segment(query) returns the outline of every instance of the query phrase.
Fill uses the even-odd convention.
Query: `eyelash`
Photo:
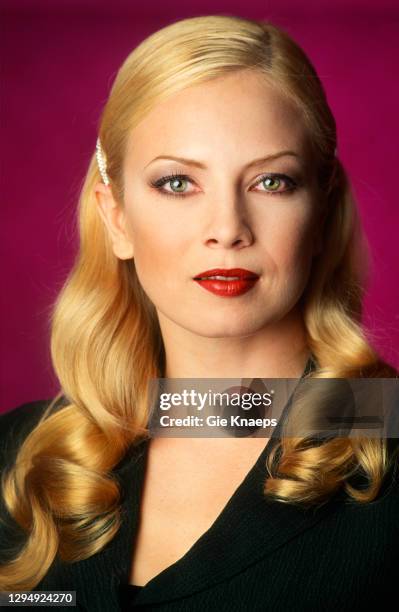
[[[188,175],[179,173],[173,173],[151,182],[151,186],[167,197],[187,197],[191,194],[184,193],[168,192],[161,189],[167,183],[177,178],[193,182]],[[263,191],[273,196],[282,195],[293,192],[297,189],[298,185],[293,179],[284,174],[278,173],[266,173],[257,180],[254,186],[256,186],[267,178],[275,178],[282,179],[287,182],[289,186],[285,191],[273,192],[265,190]]]

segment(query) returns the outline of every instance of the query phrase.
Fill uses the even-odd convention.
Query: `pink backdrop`
[[[49,356],[48,308],[60,288],[72,262],[75,249],[74,218],[78,193],[95,143],[98,118],[116,71],[129,52],[146,36],[163,26],[183,17],[205,14],[233,14],[245,17],[269,19],[287,30],[309,54],[325,86],[330,104],[337,120],[339,156],[350,173],[373,256],[373,271],[367,295],[364,322],[375,346],[390,363],[399,367],[398,207],[398,130],[399,82],[397,77],[399,38],[399,3],[394,0],[323,0],[300,2],[296,0],[251,1],[170,1],[166,3],[149,3],[144,8],[132,0],[8,0],[0,3],[2,14],[1,52],[3,57],[1,124],[2,157],[1,164],[3,287],[1,309],[1,411],[6,411],[22,402],[54,396],[57,387]]]

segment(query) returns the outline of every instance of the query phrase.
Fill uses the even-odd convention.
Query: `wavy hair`
[[[165,354],[155,309],[140,285],[133,261],[116,258],[96,206],[94,186],[101,180],[94,150],[79,199],[79,250],[73,266],[51,310],[51,358],[61,389],[20,447],[14,464],[1,478],[6,509],[27,534],[23,548],[1,568],[0,587],[4,590],[32,589],[44,577],[57,555],[65,562],[77,562],[98,552],[116,535],[121,522],[119,486],[110,473],[129,447],[148,436],[148,380],[164,376]],[[357,212],[347,175],[335,153],[336,143],[336,124],[317,73],[300,47],[284,31],[268,22],[244,19],[240,17],[211,15],[180,20],[150,35],[135,48],[119,69],[101,116],[98,131],[107,162],[107,170],[114,199],[123,207],[124,189],[122,170],[129,132],[160,101],[189,86],[241,70],[253,70],[294,102],[301,112],[311,142],[320,191],[326,211],[323,250],[314,260],[309,283],[301,299],[308,344],[318,367],[309,376],[318,378],[397,377],[397,371],[379,358],[360,325],[364,284],[364,242]],[[357,502],[368,502],[376,498],[389,464],[386,439],[337,438],[309,446],[302,438],[282,439],[277,450],[270,455],[264,493],[277,501],[307,505],[321,504],[342,488]],[[349,485],[349,476],[360,468],[368,478],[369,488],[359,490]],[[56,406],[61,397],[65,405]]]

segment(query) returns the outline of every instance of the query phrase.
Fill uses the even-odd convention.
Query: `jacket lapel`
[[[276,436],[271,438],[254,465],[210,528],[198,539],[184,556],[149,581],[135,599],[135,604],[154,604],[186,596],[221,582],[242,571],[247,567],[266,556],[297,535],[312,527],[332,512],[333,504],[322,506],[317,509],[305,509],[265,498],[263,494],[263,485],[267,472],[264,464],[268,453],[277,440]],[[129,505],[125,524],[116,543],[122,563],[116,575],[118,579],[127,584],[133,551],[134,537],[138,524],[138,508],[143,481],[143,473],[134,478],[137,485],[133,486],[133,478],[129,478],[133,494],[130,499],[125,498]],[[144,442],[140,461],[136,463],[136,468],[143,472],[145,468],[148,446],[148,442]]]
[[[264,496],[263,485],[267,475],[265,464],[267,456],[278,440],[282,424],[289,410],[289,401],[271,437],[254,465],[212,525],[193,545],[184,556],[161,572],[147,583],[135,599],[135,604],[153,604],[186,596],[221,582],[238,573],[283,545],[290,539],[312,527],[333,511],[334,503],[315,508],[305,509],[295,505],[278,502]],[[150,441],[146,440],[133,450],[133,459],[127,457],[117,471],[124,493],[123,511],[124,521],[113,543],[114,551],[119,566],[113,570],[113,578],[116,586],[119,582],[128,583],[135,536],[137,531],[141,496]],[[310,359],[303,375],[307,374],[314,366]]]
[[[278,440],[282,424],[289,410],[289,401],[272,435],[256,462],[212,525],[193,545],[184,556],[151,579],[139,593],[134,604],[153,604],[186,596],[221,582],[238,573],[283,545],[290,539],[312,527],[332,512],[334,504],[327,504],[316,509],[304,509],[300,507],[271,500],[263,495],[263,485],[267,475],[265,464],[267,456]],[[90,572],[96,579],[95,587],[99,602],[103,596],[109,601],[110,587],[116,604],[119,583],[128,583],[138,525],[143,487],[148,454],[149,440],[145,440],[131,448],[113,472],[121,484],[122,501],[122,517],[120,529],[111,542],[99,553],[73,566],[78,574],[85,571],[84,566],[90,563]],[[313,369],[313,362],[309,359],[303,376]],[[72,583],[79,578],[71,576]]]

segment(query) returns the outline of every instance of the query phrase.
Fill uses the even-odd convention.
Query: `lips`
[[[251,289],[256,283],[259,277],[256,273],[242,268],[236,268],[232,269],[213,269],[202,272],[193,279],[203,288],[217,295],[228,297],[234,297],[245,293]]]
[[[258,279],[258,275],[254,272],[241,268],[225,269],[216,268],[202,272],[195,276],[194,280],[204,279],[210,277],[221,276],[227,279],[252,280]]]

